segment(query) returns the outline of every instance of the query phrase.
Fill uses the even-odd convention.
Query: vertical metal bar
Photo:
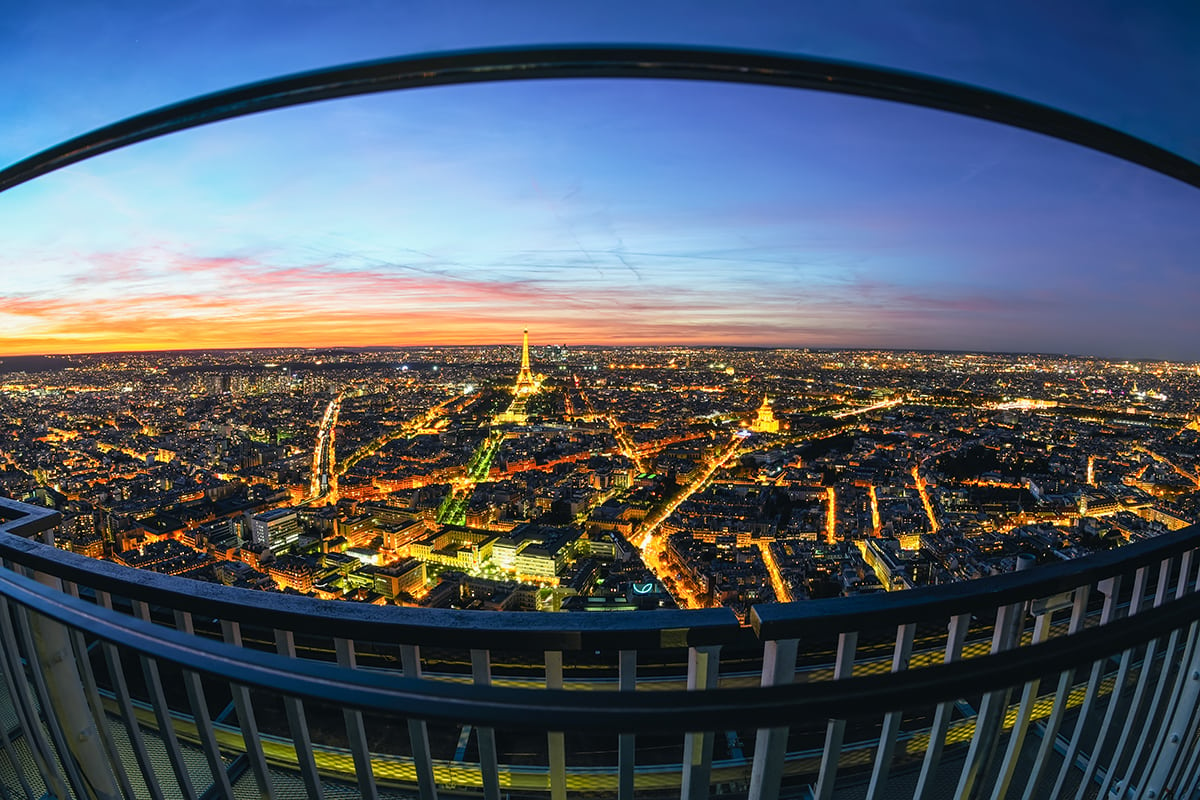
[[[166,749],[171,766],[181,793],[185,800],[195,800],[196,794],[182,754],[171,716],[171,711],[167,703],[157,663],[154,659],[139,653],[139,659],[146,682],[149,698],[158,724],[160,738]],[[148,603],[135,599],[132,603],[136,617],[145,621],[151,621]]]
[[[25,656],[30,668],[36,696],[42,712],[41,717],[49,731],[54,748],[67,775],[68,783],[78,797],[86,797],[86,783],[73,753],[68,747],[58,715],[54,713],[53,702],[47,687],[41,659],[34,643],[30,618],[35,612],[18,605],[17,622]]]
[[[838,771],[846,722],[842,719],[830,719],[827,724],[826,736],[815,794],[817,800],[831,800]],[[843,680],[852,676],[858,637],[857,631],[839,633],[836,659],[833,680]]]
[[[748,800],[778,800],[789,730],[788,725],[774,728],[762,728],[757,731],[755,750],[752,765]],[[794,681],[798,646],[798,639],[769,640],[764,643],[764,650],[761,685],[766,686],[789,684]]]
[[[85,639],[82,632],[76,629],[70,629],[71,641],[75,656],[83,683],[84,692],[101,740],[108,758],[110,768],[115,776],[122,795],[130,800],[134,799],[134,793],[120,753],[117,748],[99,693]],[[63,591],[73,597],[79,598],[78,588],[75,583],[63,580],[62,585]]]
[[[710,783],[715,730],[700,732],[689,732],[685,734],[683,755],[683,770],[681,788],[681,800],[701,800],[710,796]],[[687,687],[689,691],[709,691],[716,688],[719,675],[719,646],[689,647]]]
[[[1200,709],[1197,709],[1197,713],[1190,739],[1186,740],[1193,743],[1192,753],[1182,775],[1177,781],[1177,785],[1181,787],[1180,797],[1194,797],[1200,790],[1200,740]]]
[[[55,717],[80,778],[96,798],[118,798],[121,790],[113,771],[112,760],[89,701],[79,656],[74,643],[76,631],[63,624],[37,614],[28,619],[33,644],[43,673],[42,678],[48,705],[43,708],[44,714]],[[31,571],[31,575],[38,583],[63,593],[70,594],[59,577]],[[86,661],[87,655],[85,650],[81,659]]]
[[[1002,728],[1011,690],[1005,689],[984,694],[976,719],[975,730],[961,771],[955,796],[961,800],[968,800],[977,781],[991,757]],[[1024,603],[1004,605],[998,609],[994,626],[991,650],[993,654],[1010,649],[1018,638],[1024,616]]]
[[[1184,655],[1180,661],[1171,696],[1157,730],[1152,757],[1142,773],[1147,777],[1144,785],[1140,785],[1138,797],[1151,797],[1150,792],[1154,791],[1161,795],[1162,786],[1173,769],[1192,714],[1200,704],[1200,645],[1197,641],[1198,621],[1189,625],[1187,637],[1183,644]],[[1182,598],[1187,592],[1187,570],[1181,569],[1175,597]],[[1171,640],[1175,642],[1180,631],[1172,631]],[[1200,577],[1196,586],[1200,590]],[[1168,652],[1174,652],[1173,646]]]
[[[1173,763],[1165,781],[1166,785],[1176,787],[1185,782],[1185,776],[1188,763],[1194,756],[1189,756],[1189,743],[1194,742],[1200,722],[1200,685],[1200,650],[1200,643],[1197,639],[1200,627],[1193,622],[1190,632],[1191,646],[1193,650],[1193,666],[1189,672],[1185,692],[1186,699],[1181,702],[1177,711],[1178,719],[1168,737],[1169,746],[1174,747],[1177,751],[1172,758]]]
[[[225,764],[220,753],[201,680],[199,674],[190,670],[182,669],[182,679],[203,751],[212,774],[213,787],[223,798],[232,798],[232,790]],[[174,616],[177,629],[190,635],[195,635],[192,615],[188,611],[174,610]]]
[[[436,800],[437,792],[427,726],[426,721],[409,718],[407,724],[418,783],[418,787],[421,800]],[[402,666],[405,676],[421,679],[420,655],[418,646],[405,644],[400,646]]]
[[[1122,727],[1122,737],[1126,736],[1129,726],[1114,726],[1113,722],[1129,676],[1134,649],[1130,648],[1122,653],[1116,680],[1106,706],[1104,716],[1076,794],[1076,800],[1084,800],[1099,765],[1101,755],[1114,727]],[[1128,613],[1131,617],[1141,611],[1148,582],[1149,569],[1141,566],[1136,572]],[[1162,597],[1169,578],[1170,558],[1161,563],[1157,597]],[[1121,751],[1120,740],[1107,765],[1104,784],[1116,773]],[[1130,712],[1137,708],[1131,707]]]
[[[476,733],[479,750],[481,776],[485,800],[500,800],[500,792],[498,758],[495,730],[490,727],[476,727]],[[486,649],[472,649],[470,652],[473,681],[476,685],[486,686],[491,685],[490,662],[490,651]]]
[[[284,695],[283,701],[299,769],[310,800],[323,800],[323,791],[319,775],[316,768],[313,750],[302,699]],[[275,629],[276,650],[279,654],[292,659],[296,658],[294,634],[291,630]]]
[[[618,738],[618,800],[633,800],[635,786],[635,734],[620,734]],[[636,691],[637,650],[620,650],[618,656],[618,691],[629,692]],[[688,752],[685,745],[685,760]],[[685,768],[685,776],[682,780],[687,781]]]
[[[991,800],[1002,800],[1006,794],[1011,783],[1025,738],[1040,684],[1037,678],[1025,684],[1019,704],[1017,715],[991,795]],[[1052,609],[1037,615],[1031,644],[1037,644],[1048,639],[1053,613]]]
[[[1065,784],[1073,768],[1087,729],[1087,725],[1099,688],[1102,675],[1107,659],[1100,659],[1092,664],[1084,697],[1076,718],[1072,735],[1050,796],[1054,798],[1063,798]],[[1099,581],[1097,588],[1105,597],[1101,612],[1100,627],[1109,624],[1115,617],[1121,581],[1120,575]]]
[[[84,690],[108,758],[110,766],[117,780],[122,796],[132,799],[135,795],[120,752],[116,748],[115,741],[100,696],[88,655],[87,646],[82,633],[77,630],[71,630],[72,641],[84,682]]]
[[[6,597],[0,595],[0,629],[4,643],[5,679],[22,734],[28,745],[48,794],[57,797],[67,797],[66,779],[58,772],[57,765],[38,720],[38,714],[33,702],[31,689],[21,660],[20,646],[13,629],[11,607]]]
[[[24,771],[16,757],[7,730],[0,730],[0,745],[11,766],[27,800],[36,800],[32,789],[24,775]],[[12,796],[4,784],[0,782],[0,796],[5,800],[12,800]]]
[[[1181,797],[1191,797],[1200,792],[1200,726],[1200,708],[1198,706],[1193,724],[1193,731],[1189,740],[1193,743],[1193,751],[1181,777],[1177,779],[1177,783],[1181,788],[1186,787],[1184,791],[1179,792]],[[1190,578],[1190,573],[1193,557],[1200,551],[1190,550],[1183,554],[1179,580],[1180,587],[1176,594],[1178,598],[1188,593],[1186,586],[1187,582]],[[1200,591],[1200,572],[1198,572],[1195,586],[1193,591]],[[1193,637],[1193,646],[1200,648],[1200,642]]]
[[[1179,630],[1171,632],[1168,638],[1161,667],[1158,673],[1153,694],[1138,738],[1126,772],[1123,788],[1126,792],[1139,792],[1143,787],[1143,779],[1148,773],[1148,766],[1152,758],[1145,756],[1147,746],[1154,748],[1154,743],[1148,739],[1155,735],[1155,728],[1169,716],[1169,707],[1164,708],[1162,704],[1167,684],[1174,664],[1173,657],[1179,646]],[[1167,592],[1167,581],[1160,580],[1154,604],[1160,605],[1165,601]],[[1180,598],[1187,593],[1188,583],[1182,572],[1176,587],[1175,598]],[[1139,680],[1146,680],[1149,664],[1143,666],[1143,676]]]
[[[101,645],[112,686],[139,769],[152,800],[163,800],[163,794],[159,780],[148,755],[143,734],[136,715],[129,692],[120,651],[115,645],[103,641]],[[108,591],[96,590],[97,603],[102,607],[111,610],[113,605]]]
[[[903,716],[903,712],[890,712],[885,715],[867,794],[867,800],[879,800],[884,791],[894,754],[896,742]],[[896,635],[891,672],[896,673],[907,670],[910,662],[916,627],[915,623],[905,623],[898,626]]]
[[[230,688],[250,768],[255,778],[261,800],[274,800],[274,794],[258,728],[248,688],[242,685],[231,683]],[[240,625],[236,620],[221,620],[222,638],[228,644],[238,647],[243,647]]]
[[[1027,780],[1022,800],[1032,800],[1050,761],[1050,753],[1054,748],[1069,698],[1074,669],[1068,669],[1060,675],[1049,717],[1044,728],[1038,752]],[[1075,588],[1068,635],[1076,633],[1083,628],[1091,592],[1089,584]]]
[[[566,800],[566,771],[565,740],[564,733],[557,731],[547,732],[550,794],[552,800]],[[563,655],[561,651],[544,651],[546,689],[563,689]]]
[[[355,709],[343,708],[343,717],[350,749],[353,757],[360,796],[369,800],[378,800],[378,792],[373,772],[370,754],[367,744],[363,717],[361,712]],[[347,669],[356,669],[356,656],[353,640],[337,637],[334,641],[337,660],[340,667]]]
[[[931,727],[927,746],[916,788],[913,795],[914,800],[926,800],[932,791],[935,776],[948,733],[953,706],[953,702],[943,702],[936,707]],[[968,613],[953,616],[949,623],[948,634],[945,648],[944,663],[952,663],[960,659],[972,616]]]
[[[8,663],[8,651],[12,643],[0,642],[0,649],[4,654],[0,661],[0,671],[3,675],[6,689],[16,717],[21,736],[25,738],[28,748],[33,754],[40,773],[41,769],[37,756],[36,745],[28,736],[22,705],[17,696],[15,686],[12,680]],[[0,732],[5,753],[9,760],[20,784],[28,800],[36,800],[33,790],[26,778],[23,770],[15,755],[7,729]]]
[[[1200,702],[1200,649],[1196,648],[1197,632],[1200,622],[1192,622],[1189,627],[1184,649],[1185,654],[1179,663],[1170,699],[1156,728],[1156,738],[1153,746],[1151,758],[1145,763],[1135,800],[1160,797],[1165,782],[1180,751],[1187,720]],[[1175,630],[1170,636],[1174,640],[1178,638],[1179,631]],[[1173,647],[1168,652],[1175,652]]]

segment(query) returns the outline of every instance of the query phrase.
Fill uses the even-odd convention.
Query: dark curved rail
[[[449,647],[508,649],[519,639],[521,650],[647,649],[728,644],[739,638],[738,620],[729,608],[648,611],[634,614],[557,613],[506,613],[351,604],[205,583],[137,569],[60,550],[21,536],[0,536],[0,557],[34,570],[117,595],[211,617],[333,637],[406,642]],[[964,582],[891,593],[753,606],[750,619],[760,641],[822,636],[872,627],[880,629],[918,620],[946,619],[963,613],[986,613],[1004,605],[1053,596],[1122,572],[1129,574],[1200,547],[1200,526],[1194,526],[1067,562]],[[42,524],[49,527],[58,520],[51,511]],[[0,497],[0,513],[6,504]]]
[[[799,683],[751,688],[631,693],[606,693],[464,685],[408,678],[247,650],[169,629],[93,605],[10,572],[0,570],[0,595],[29,609],[126,649],[244,685],[255,686],[290,696],[399,716],[517,729],[624,733],[683,732],[704,729],[718,719],[725,728],[785,725],[799,717],[858,718],[931,706],[986,691],[1015,687],[1039,677],[1110,658],[1200,620],[1200,592],[1152,610],[1040,644],[925,669],[817,683]]]
[[[240,116],[322,100],[410,88],[501,81],[556,78],[652,78],[744,83],[806,89],[884,99],[984,119],[1058,138],[1135,163],[1200,189],[1200,164],[1121,131],[1060,110],[990,90],[918,74],[827,59],[764,52],[710,48],[594,45],[491,49],[425,54],[357,63],[279,77],[209,94],[133,116],[62,143],[0,170],[0,191],[94,156],[166,134]]]

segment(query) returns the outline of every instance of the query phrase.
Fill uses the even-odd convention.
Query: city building
[[[249,517],[250,542],[257,547],[270,549],[273,553],[281,553],[297,543],[301,534],[301,530],[297,511],[292,508],[279,508]]]
[[[756,416],[751,425],[751,431],[759,433],[777,433],[780,428],[780,423],[775,417],[770,405],[768,397],[764,395],[762,403],[756,411]]]

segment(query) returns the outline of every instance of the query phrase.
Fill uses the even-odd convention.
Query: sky
[[[1123,358],[1200,359],[1200,191],[1071,144],[986,122],[880,101],[777,88],[688,82],[595,79],[516,82],[405,91],[318,103],[219,123],[109,153],[0,194],[0,355],[254,346],[348,346],[511,343],[529,326],[533,343],[872,347],[1074,353]],[[621,42],[716,45],[828,56],[917,71],[1013,93],[1110,124],[1197,159],[1200,154],[1200,59],[1192,51],[1200,20],[1191,4],[1108,5],[1035,4],[843,3],[693,3],[329,3],[327,2],[27,3],[0,18],[0,108],[0,162],[7,164],[105,123],[202,93],[304,69],[419,52],[513,44]]]

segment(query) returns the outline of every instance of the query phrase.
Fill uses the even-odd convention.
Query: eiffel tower
[[[523,336],[521,364],[514,388],[514,394],[518,396],[532,395],[538,387],[531,370],[530,363],[528,330],[525,328]]]

